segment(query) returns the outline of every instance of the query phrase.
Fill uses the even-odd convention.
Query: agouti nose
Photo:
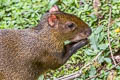
[[[90,36],[92,32],[91,28],[87,28],[89,29],[86,29],[86,35],[89,36]]]

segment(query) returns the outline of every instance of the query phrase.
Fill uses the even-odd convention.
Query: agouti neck
[[[54,50],[61,51],[64,45],[64,40],[62,39],[60,34],[56,33],[57,32],[51,31],[50,29],[44,29],[38,35],[40,37],[40,39],[43,39],[45,43],[46,42],[46,47],[48,47],[49,48],[50,47],[51,48],[50,46],[52,46],[53,47],[53,49],[49,49],[54,52]],[[39,40],[42,41],[42,40]],[[49,47],[48,47],[49,46]]]

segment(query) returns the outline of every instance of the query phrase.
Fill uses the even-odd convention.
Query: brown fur
[[[88,37],[91,33],[91,31],[87,24],[86,24],[81,20],[75,16],[61,12],[55,12],[57,13],[53,13],[57,18],[59,22],[58,26],[58,28],[51,28],[49,24],[48,25],[48,21],[49,15],[52,13],[46,13],[48,14],[44,15],[37,27],[22,30],[18,30],[8,29],[0,30],[0,80],[37,80],[40,75],[41,74],[45,71],[49,69],[55,69],[59,67],[64,64],[73,53],[73,52],[70,53],[68,48],[65,52],[65,48],[64,41],[68,40],[74,37],[76,37],[77,34],[79,34],[79,38],[81,39],[85,37]],[[65,30],[63,26],[67,21],[71,21],[75,23],[77,25],[77,29],[74,29],[76,30],[70,32]],[[75,51],[78,49],[74,50]]]

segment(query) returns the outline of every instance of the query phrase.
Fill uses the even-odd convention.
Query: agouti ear
[[[55,12],[59,12],[60,11],[58,7],[59,6],[54,5],[49,11],[50,13]]]
[[[48,19],[48,23],[50,26],[51,27],[55,27],[55,25],[57,22],[58,21],[56,16],[53,14],[49,16]]]

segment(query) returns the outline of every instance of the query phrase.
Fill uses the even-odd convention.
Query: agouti
[[[58,8],[57,6],[53,6],[49,11],[49,12],[44,15],[39,23],[36,27],[20,30],[8,29],[4,29],[0,30],[0,80],[37,80],[38,78],[41,74],[49,69],[56,69],[60,67],[62,65],[80,48],[84,46],[88,43],[88,37],[91,33],[91,29],[89,28],[87,24],[77,17],[73,15],[61,12]],[[70,43],[65,45],[64,42],[69,39]]]

